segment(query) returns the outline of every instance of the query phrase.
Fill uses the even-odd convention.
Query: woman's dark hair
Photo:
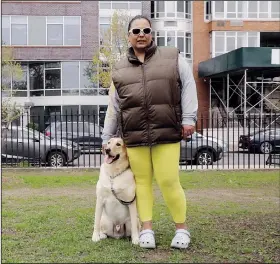
[[[138,19],[144,19],[148,21],[150,25],[151,28],[151,22],[149,18],[143,15],[137,15],[131,19],[128,25],[128,32],[131,28],[131,26],[132,22]]]

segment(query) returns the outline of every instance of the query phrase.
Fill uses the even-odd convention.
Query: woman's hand
[[[193,134],[195,130],[195,127],[191,125],[183,125],[182,128],[182,137],[185,139]]]

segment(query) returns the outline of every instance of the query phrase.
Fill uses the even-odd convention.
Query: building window
[[[8,16],[2,16],[2,44],[5,45],[10,45],[10,17]]]
[[[99,18],[100,28],[100,45],[101,45],[105,44],[108,40],[108,34],[110,27],[111,21],[111,17],[101,17]]]
[[[16,97],[26,97],[27,95],[27,65],[23,65],[25,64],[21,65],[21,76],[17,77],[16,76],[12,76],[12,95]]]
[[[61,66],[60,62],[52,62],[48,63],[45,63],[45,95],[48,96],[56,96],[61,95]]]
[[[62,95],[79,95],[79,62],[62,62]]]
[[[79,106],[77,105],[63,105],[62,108],[62,121],[64,121],[77,122],[78,120],[79,110]],[[69,127],[73,127],[73,129],[76,133],[77,129],[77,123],[68,123],[68,132],[71,128]]]
[[[96,72],[96,68],[94,67],[93,69],[92,65],[93,67],[92,63],[86,62],[80,62],[80,91],[81,95],[96,95],[96,87],[97,89],[98,87],[98,83],[93,81],[93,77]],[[93,89],[91,88],[95,88],[95,89]]]
[[[43,96],[44,94],[44,65],[41,63],[29,63],[29,78],[30,92],[30,96]]]
[[[81,46],[81,16],[12,16],[2,16],[2,38],[4,45],[17,45],[40,46],[54,46]]]
[[[6,65],[3,65],[1,69],[1,89],[2,95],[3,97],[7,97],[11,96],[11,82],[12,80],[10,68]]]
[[[211,20],[212,10],[211,5],[211,1],[206,1],[204,2],[205,14],[205,20]]]
[[[191,19],[191,1],[152,1],[151,4],[151,17],[154,18],[184,18]]]
[[[30,117],[31,122],[38,124],[39,128],[39,131],[44,131],[47,126],[55,122],[66,121],[71,122],[66,124],[61,124],[64,130],[72,130],[78,131],[77,126],[81,132],[83,131],[98,135],[101,131],[99,125],[103,128],[105,116],[107,109],[107,105],[52,105],[50,106],[35,106],[30,109],[31,114]],[[52,133],[59,133],[52,130]],[[60,128],[56,128],[60,131]]]
[[[249,1],[248,4],[248,18],[258,18],[258,2],[256,1]]]
[[[259,47],[260,45],[260,41],[259,32],[245,32],[237,31],[239,32],[229,31],[214,31],[212,34],[212,57],[215,57],[231,51],[238,48],[245,47]]]
[[[28,44],[31,45],[45,45],[46,43],[46,17],[42,16],[29,16],[28,19]]]
[[[280,1],[212,1],[213,10],[212,19],[241,19],[239,18],[250,20],[254,20],[258,19],[263,20],[280,20]]]
[[[224,18],[224,6],[225,2],[223,1],[215,1],[214,4],[214,17],[218,19],[220,18]]]
[[[259,4],[259,18],[269,18],[269,5],[268,1],[260,1]],[[279,10],[278,13],[280,13]],[[273,16],[272,17],[273,19]]]
[[[64,45],[80,45],[80,33],[81,35],[80,28],[80,17],[64,17]]]
[[[279,19],[280,17],[280,1],[271,1],[271,18],[275,18]]]
[[[185,58],[190,59],[192,58],[191,53],[192,55],[191,35],[191,33],[182,31],[155,31],[154,34],[155,41],[158,46],[170,46],[177,47],[180,51],[180,52]]]
[[[47,17],[47,45],[63,45],[63,17]]]
[[[99,9],[103,10],[104,9],[127,9],[125,10],[134,9],[140,9],[142,8],[142,4],[141,1],[99,1]]]
[[[12,16],[11,19],[11,44],[14,45],[27,45],[27,17],[25,16]]]
[[[28,89],[31,97],[42,96],[80,95],[84,96],[103,95],[108,95],[108,90],[98,86],[98,82],[93,80],[96,73],[96,68],[91,61],[65,61],[61,62],[30,62],[22,65],[22,73],[19,77],[12,76],[8,67],[2,67],[2,85],[3,89],[2,94],[4,96],[9,96],[26,97]]]

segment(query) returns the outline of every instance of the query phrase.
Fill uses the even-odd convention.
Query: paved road
[[[213,163],[213,167],[224,168],[232,168],[232,167],[241,169],[250,167],[251,168],[263,168],[267,159],[268,155],[260,154],[249,154],[248,152],[244,151],[245,152],[241,151],[240,152],[232,153],[224,154],[226,155],[222,159],[217,162]],[[91,154],[87,154],[85,155],[81,155],[79,159],[74,161],[74,166],[77,167],[77,166],[82,167],[100,167],[100,165],[103,161],[103,156],[99,155]],[[196,165],[192,165],[193,169],[194,168],[198,167]],[[212,167],[212,164],[211,166],[208,167]]]

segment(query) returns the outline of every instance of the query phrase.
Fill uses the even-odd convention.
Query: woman
[[[140,246],[146,248],[155,248],[155,236],[152,230],[152,210],[153,204],[152,177],[154,176],[157,182],[174,221],[176,229],[174,238],[171,243],[171,247],[182,248],[187,248],[190,241],[190,234],[187,230],[186,222],[186,202],[185,195],[179,180],[179,170],[180,140],[193,134],[197,115],[197,98],[195,82],[191,71],[185,59],[179,55],[178,49],[171,47],[157,47],[152,40],[152,32],[150,19],[140,15],[133,18],[130,22],[128,28],[128,39],[131,46],[128,51],[126,57],[120,60],[116,65],[112,75],[113,80],[109,94],[109,102],[102,137],[104,146],[111,137],[116,136],[118,129],[126,144],[131,168],[135,176],[136,184],[137,207],[142,226],[140,234]]]

